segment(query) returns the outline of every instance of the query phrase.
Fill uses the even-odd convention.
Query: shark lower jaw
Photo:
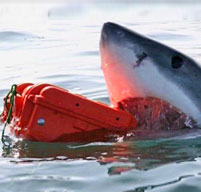
[[[196,122],[189,116],[185,114],[178,109],[162,99],[151,97],[142,98],[138,97],[139,98],[127,98],[120,101],[116,105],[118,109],[121,109],[126,111],[130,113],[135,116],[138,122],[138,129],[141,130],[163,130],[165,131],[178,130],[186,128],[198,128],[198,126]]]

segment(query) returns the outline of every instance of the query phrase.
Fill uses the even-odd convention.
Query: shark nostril
[[[121,38],[124,37],[124,32],[120,31],[117,31],[117,35]]]
[[[172,68],[176,69],[180,68],[183,64],[184,63],[183,59],[179,56],[173,56],[172,58],[171,65],[172,63]]]

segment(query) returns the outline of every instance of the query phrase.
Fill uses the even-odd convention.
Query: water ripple
[[[91,1],[84,4],[70,1],[66,4],[54,5],[41,4],[37,7],[27,4],[2,4],[0,8],[0,47],[1,69],[0,107],[3,108],[3,97],[13,83],[31,82],[36,83],[51,83],[69,90],[75,93],[82,94],[91,99],[110,104],[106,86],[100,66],[99,49],[99,41],[101,28],[104,22],[109,21],[117,22],[141,33],[146,34],[188,54],[196,59],[200,60],[201,35],[200,24],[200,3],[187,3],[181,4],[168,2],[142,4],[142,1],[123,1]],[[113,139],[109,142],[79,143],[43,143],[17,139],[14,137],[12,145],[7,147],[1,145],[0,170],[0,192],[18,191],[23,192],[31,191],[42,192],[89,192],[93,191],[138,192],[148,191],[159,192],[196,192],[201,191],[200,183],[201,177],[201,144],[200,131],[166,139],[147,139],[149,135],[145,133],[146,139],[137,138],[134,134],[130,133],[125,137],[115,135],[117,139]]]
[[[0,41],[16,41],[20,42],[25,41],[29,39],[35,39],[35,38],[39,39],[41,37],[27,33],[22,32],[10,31],[0,31]]]

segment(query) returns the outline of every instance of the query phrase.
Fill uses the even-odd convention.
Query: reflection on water
[[[15,141],[12,145],[3,147],[2,157],[16,158],[11,162],[21,163],[32,162],[36,161],[57,160],[74,160],[78,159],[91,160],[98,160],[100,164],[108,164],[116,162],[128,163],[132,163],[132,167],[136,169],[144,170],[148,170],[154,167],[164,164],[174,162],[190,161],[200,156],[201,154],[201,141],[200,137],[195,137],[195,135],[189,134],[185,134],[182,138],[178,137],[166,139],[139,140],[133,139],[122,142],[98,142],[82,144],[64,143],[46,143],[36,142],[25,140],[21,140]],[[183,138],[188,136],[190,138]],[[197,133],[200,134],[200,131]]]
[[[60,4],[28,4],[1,4],[0,11],[0,53],[1,63],[0,78],[1,82],[0,93],[0,98],[2,102],[4,96],[12,84],[24,82],[45,83],[50,83],[60,86],[73,92],[85,95],[89,98],[109,104],[108,95],[100,65],[99,48],[99,37],[102,24],[107,21],[117,22],[141,33],[148,35],[177,49],[191,56],[198,61],[201,61],[200,49],[201,45],[200,36],[201,4],[197,1],[193,3],[169,3],[162,1],[155,3],[136,3],[132,1],[121,2],[97,1],[95,2],[81,3],[71,2]],[[159,134],[153,139],[142,139],[131,137],[126,139],[118,138],[118,142],[99,142],[82,144],[74,143],[67,144],[63,143],[44,143],[21,140],[14,141],[12,145],[8,147],[1,145],[0,173],[1,192],[20,191],[45,191],[49,192],[62,191],[98,191],[125,191],[129,192],[156,191],[183,191],[201,191],[200,183],[201,167],[201,145],[200,130],[172,138],[161,139]],[[3,107],[1,102],[0,107]]]
[[[96,177],[100,179],[97,182],[98,187],[101,183],[107,184],[108,180],[110,180],[114,186],[110,189],[118,189],[120,183],[128,189],[126,186],[130,186],[129,192],[133,191],[138,192],[153,189],[159,189],[160,190],[169,186],[170,188],[174,185],[182,187],[181,181],[185,183],[197,178],[201,174],[200,170],[201,138],[194,135],[187,135],[180,138],[149,140],[128,141],[117,143],[100,143],[78,144],[52,143],[47,143],[33,142],[24,140],[15,142],[12,147],[4,147],[2,157],[6,158],[11,162],[5,166],[3,159],[0,164],[5,167],[2,173],[10,175],[13,185],[13,189],[20,184],[24,177],[28,179],[27,181],[32,182],[37,178],[38,183],[43,177],[51,178],[49,182],[52,181],[56,182],[55,188],[64,181],[68,175],[69,179],[67,183],[78,177],[74,184],[81,182],[82,189],[76,189],[79,191],[89,191],[90,187],[86,184],[90,183],[91,177]],[[113,178],[109,178],[105,174],[109,176],[119,176],[119,179]],[[12,168],[17,169],[17,174],[11,171]],[[36,180],[33,185],[37,190]],[[200,186],[195,181],[194,185]],[[88,169],[89,175],[86,173],[83,175]],[[7,183],[8,179],[2,182]],[[82,183],[83,179],[86,182]]]

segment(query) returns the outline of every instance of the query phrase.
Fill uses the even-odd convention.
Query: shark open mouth
[[[118,102],[117,108],[124,110],[130,113],[135,116],[138,122],[138,129],[142,130],[146,129],[147,130],[177,130],[187,128],[195,128],[197,127],[196,123],[193,119],[182,112],[178,109],[167,102],[163,100],[157,98],[151,97],[147,97],[149,98],[129,98],[125,99],[120,102]]]

